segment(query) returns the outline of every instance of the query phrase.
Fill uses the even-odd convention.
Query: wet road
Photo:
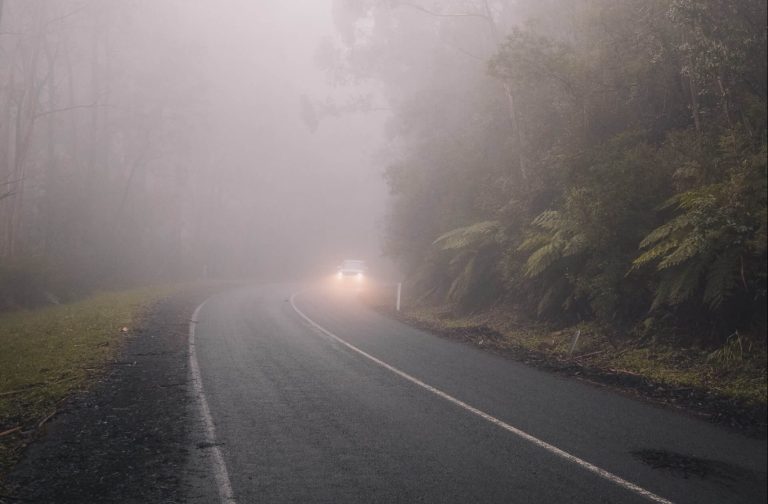
[[[235,502],[312,502],[335,503],[387,502],[464,503],[471,502],[592,503],[659,502],[693,503],[764,502],[766,497],[766,442],[736,435],[709,424],[574,380],[555,375],[405,326],[363,307],[351,294],[320,287],[306,288],[289,285],[266,285],[215,295],[200,309],[195,326],[195,357],[217,445],[226,472],[227,494]],[[661,450],[712,461],[707,478],[664,469],[655,469],[632,454],[644,450]]]

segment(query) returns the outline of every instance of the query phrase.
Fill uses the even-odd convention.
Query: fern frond
[[[662,240],[668,236],[675,230],[679,227],[675,221],[676,219],[658,227],[649,233],[640,243],[640,248],[646,248],[661,240]]]
[[[555,230],[563,226],[563,221],[562,214],[558,211],[552,210],[547,210],[538,215],[533,221],[532,224],[546,230]]]
[[[589,241],[586,235],[582,233],[578,233],[570,238],[563,249],[562,254],[563,257],[569,257],[580,253],[586,250],[588,246]]]
[[[537,316],[539,317],[547,311],[551,307],[552,303],[552,299],[554,295],[554,289],[549,287],[540,300],[537,306]]]
[[[715,194],[720,189],[720,185],[712,185],[696,190],[688,191],[679,195],[679,208],[690,211],[693,210],[700,210],[705,208],[714,206],[717,202]]]
[[[482,221],[471,225],[455,229],[444,234],[434,240],[433,244],[438,246],[443,250],[452,250],[481,245],[491,240],[497,240],[502,231],[501,224],[497,221]]]
[[[523,241],[523,243],[518,246],[517,250],[522,252],[527,251],[535,250],[545,245],[551,241],[551,237],[545,234],[536,233],[531,235]]]
[[[460,266],[464,268],[466,261],[474,255],[473,251],[465,249],[456,252],[456,254],[449,260],[448,264],[453,268]]]
[[[679,265],[688,260],[702,253],[707,246],[708,242],[703,239],[699,235],[691,234],[675,248],[673,252],[660,261],[657,269],[662,270]]]
[[[460,302],[470,288],[475,271],[476,260],[477,256],[472,256],[466,263],[463,269],[453,281],[446,296],[449,301],[456,302]]]
[[[537,250],[528,258],[524,266],[524,272],[526,276],[532,278],[537,276],[542,273],[556,261],[562,257],[559,247],[556,242],[551,242]]]
[[[634,260],[632,269],[637,269],[646,264],[654,261],[660,257],[663,256],[678,246],[678,242],[674,241],[667,241],[652,248],[638,257]]]
[[[666,277],[661,280],[656,288],[653,301],[649,311],[653,311],[657,309],[668,301],[670,295],[671,285],[670,277]]]
[[[681,195],[680,194],[676,194],[662,203],[662,204],[657,207],[657,210],[662,211],[660,210],[665,210],[674,206],[679,206],[680,197]]]
[[[693,215],[688,213],[682,213],[661,226],[655,229],[650,233],[641,241],[640,248],[644,248],[669,236],[674,236],[677,232],[691,228],[695,225]]]
[[[682,271],[671,278],[667,303],[674,305],[679,304],[689,299],[700,284],[700,277],[702,266],[700,262],[694,262],[685,266]]]
[[[708,304],[712,309],[718,308],[722,303],[732,292],[738,282],[739,272],[739,260],[737,254],[720,254],[710,266],[707,276],[703,297],[704,302]]]

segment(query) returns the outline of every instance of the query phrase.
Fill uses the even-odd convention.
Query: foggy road
[[[265,503],[696,503],[767,502],[768,379],[768,0],[274,0],[0,0],[0,502],[246,504]],[[399,315],[372,306],[376,278],[397,281]],[[364,297],[344,286],[371,287]]]
[[[248,288],[214,296],[200,308],[195,326],[194,354],[226,480],[235,502],[654,502],[765,502],[766,442],[748,439],[678,413],[633,400],[601,388],[545,372],[405,326],[364,307],[350,293],[282,284]],[[709,460],[705,477],[679,469],[654,469],[635,454],[654,449]]]

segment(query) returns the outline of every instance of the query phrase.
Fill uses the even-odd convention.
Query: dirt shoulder
[[[538,326],[516,323],[509,314],[493,311],[466,317],[456,317],[446,310],[438,308],[403,309],[400,313],[374,302],[369,304],[376,310],[410,325],[440,336],[463,342],[536,367],[574,377],[661,405],[675,408],[752,437],[766,438],[766,371],[764,350],[751,359],[734,360],[724,364],[712,360],[711,353],[700,350],[611,342],[602,334],[586,325],[557,331]]]
[[[195,478],[190,473],[190,451],[195,451],[195,411],[190,400],[188,364],[188,337],[189,319],[195,307],[219,288],[198,286],[186,289],[157,301],[147,309],[101,374],[83,391],[71,395],[60,404],[56,415],[34,434],[20,461],[5,478],[0,502],[80,503],[85,502],[182,502],[197,491],[190,487]]]

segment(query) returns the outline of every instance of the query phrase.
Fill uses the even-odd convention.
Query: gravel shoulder
[[[208,454],[203,441],[202,426],[192,397],[188,364],[188,337],[189,319],[196,306],[216,290],[210,287],[196,287],[159,301],[149,308],[138,327],[134,328],[116,358],[90,390],[70,397],[27,449],[22,459],[6,478],[6,488],[0,502],[72,503],[95,502],[145,503],[212,502],[216,495],[209,492],[216,487],[208,480]]]

